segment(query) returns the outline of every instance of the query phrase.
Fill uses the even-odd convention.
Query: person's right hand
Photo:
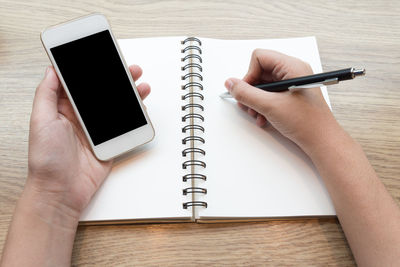
[[[318,146],[324,139],[328,131],[335,131],[338,125],[322,95],[320,88],[316,88],[300,90],[293,92],[288,91],[276,93],[263,91],[250,85],[272,82],[313,74],[311,67],[306,63],[296,58],[292,57],[270,50],[257,49],[253,52],[248,72],[242,80],[234,78],[229,79],[224,83],[231,95],[238,101],[240,107],[256,118],[256,121],[259,126],[263,126],[268,122],[282,134],[296,143],[307,153],[313,150],[313,146]]]
[[[303,151],[307,153],[320,175],[331,197],[336,213],[358,265],[363,266],[400,266],[399,256],[400,246],[400,210],[372,168],[360,145],[347,134],[335,120],[319,88],[307,89],[292,92],[288,91],[279,93],[265,92],[250,85],[270,82],[312,74],[310,66],[298,59],[272,51],[259,49],[254,51],[248,72],[243,80],[232,78],[228,79],[225,84],[229,91],[237,100],[240,106],[256,119],[258,125],[263,126],[268,122],[285,136],[298,144]]]

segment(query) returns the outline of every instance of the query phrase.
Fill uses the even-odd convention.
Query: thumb
[[[37,88],[34,99],[32,113],[32,118],[36,120],[43,121],[49,121],[57,118],[58,114],[58,107],[57,109],[58,101],[58,95],[61,85],[59,80],[53,68],[54,67],[47,67],[45,75],[43,79]]]
[[[242,80],[235,78],[230,78],[225,82],[225,86],[232,96],[239,102],[253,109],[259,113],[264,114],[269,107],[271,102],[271,93],[263,91],[250,85]]]

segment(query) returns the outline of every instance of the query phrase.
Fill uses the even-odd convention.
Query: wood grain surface
[[[186,1],[182,0],[156,1],[99,0],[89,1],[0,0],[0,249],[3,245],[16,201],[23,188],[26,179],[29,120],[34,92],[49,62],[40,42],[39,33],[44,27],[92,12],[101,12],[108,17],[117,38],[189,35],[214,38],[241,39],[294,37],[316,35],[324,71],[353,66],[367,67],[367,77],[330,87],[329,91],[334,114],[340,123],[363,147],[374,168],[395,200],[400,203],[400,21],[400,1],[316,1]],[[73,265],[233,265],[327,265],[346,266],[355,264],[353,257],[338,221],[333,219],[314,219],[308,220],[274,221],[260,223],[180,224],[127,225],[105,226],[79,226],[72,258]]]

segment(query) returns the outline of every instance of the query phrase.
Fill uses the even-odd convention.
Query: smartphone
[[[100,14],[93,14],[45,29],[41,34],[41,41],[68,96],[77,117],[87,137],[96,157],[101,160],[109,160],[131,150],[140,145],[151,141],[154,137],[154,129],[138,93],[136,87],[106,18]]]

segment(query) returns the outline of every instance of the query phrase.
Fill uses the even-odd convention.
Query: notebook
[[[229,77],[242,78],[247,72],[252,51],[257,48],[271,49],[300,58],[311,65],[314,73],[322,72],[317,43],[314,37],[260,40],[224,40],[188,37],[158,37],[160,38],[122,39],[118,42],[127,63],[140,65],[144,71],[141,80],[151,84],[152,92],[144,102],[155,129],[156,135],[154,140],[115,162],[110,175],[95,195],[81,217],[82,224],[153,222],[194,222],[246,221],[323,216],[335,216],[334,207],[323,182],[309,158],[293,143],[281,135],[270,126],[259,128],[248,114],[239,109],[234,99],[223,99],[218,96],[225,91],[224,82]],[[326,87],[321,87],[324,97],[329,105]]]

